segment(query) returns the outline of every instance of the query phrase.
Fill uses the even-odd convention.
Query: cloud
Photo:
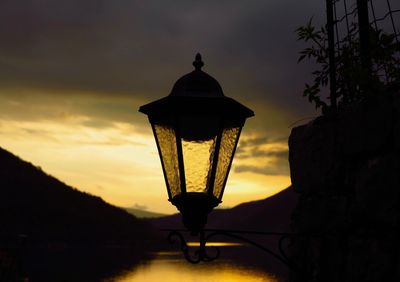
[[[248,172],[267,175],[289,175],[288,153],[287,149],[272,151],[256,149],[251,151],[251,154],[239,156],[238,159],[239,159],[238,163],[234,167],[235,172],[239,173]]]
[[[291,124],[315,113],[313,108],[301,95],[303,84],[309,80],[309,71],[313,66],[297,65],[298,52],[305,46],[296,40],[295,29],[313,16],[317,24],[325,20],[325,2],[316,0],[294,1],[276,1],[250,0],[244,5],[240,0],[220,1],[189,1],[185,0],[169,1],[154,0],[144,1],[121,0],[117,1],[97,0],[60,0],[56,2],[50,0],[28,1],[3,0],[0,4],[0,36],[2,40],[0,47],[0,118],[4,120],[55,120],[61,122],[72,119],[80,119],[84,126],[96,128],[109,128],[120,122],[132,124],[139,130],[149,133],[146,117],[137,112],[138,106],[168,94],[174,83],[180,76],[192,70],[191,63],[196,52],[202,52],[205,63],[204,69],[216,78],[221,84],[225,93],[255,110],[256,116],[247,123],[244,133],[268,132],[269,139],[257,142],[276,142],[278,137],[288,136]]]
[[[247,1],[245,6],[240,0],[222,1],[193,1],[179,0],[171,2],[156,0],[143,1],[121,0],[117,1],[95,0],[82,1],[74,0],[58,0],[22,1],[5,0],[0,2],[0,35],[3,43],[0,48],[0,118],[7,120],[15,119],[28,120],[44,118],[61,121],[68,118],[86,118],[82,122],[85,126],[100,128],[112,127],[115,122],[133,123],[139,131],[149,133],[146,117],[136,112],[139,106],[168,94],[177,78],[192,70],[191,63],[196,52],[202,52],[205,63],[204,70],[216,78],[221,84],[226,95],[234,98],[256,111],[256,118],[248,122],[245,130],[268,132],[272,137],[289,135],[289,125],[315,111],[301,95],[301,90],[306,79],[304,65],[297,65],[297,53],[302,47],[296,40],[294,29],[305,22],[312,15],[318,13],[324,14],[324,3],[316,0],[294,1],[289,2],[256,0]],[[5,105],[5,100],[20,102],[19,106]]]
[[[53,95],[53,92],[46,90],[41,91],[37,90],[19,89],[0,89],[0,119],[5,122],[16,121],[33,121],[37,122],[46,121],[57,122],[61,124],[78,124],[87,127],[99,129],[113,128],[118,124],[124,123],[136,132],[150,134],[151,132],[148,126],[146,117],[138,111],[139,106],[145,102],[135,97],[117,97],[97,96],[90,93],[64,93],[57,95]]]
[[[287,159],[288,157],[288,150],[287,148],[281,149],[283,148],[275,148],[261,149],[263,148],[253,146],[252,148],[249,148],[245,150],[239,150],[239,151],[236,157],[239,159],[258,158],[276,158],[280,159],[283,158]]]
[[[235,172],[240,173],[248,172],[272,176],[279,175],[286,175],[289,173],[288,169],[282,169],[282,167],[278,167],[273,165],[269,165],[261,167],[260,166],[252,165],[240,165],[235,167]]]
[[[245,138],[240,143],[236,155],[237,162],[234,167],[234,171],[238,173],[250,172],[258,174],[269,175],[289,175],[287,138],[274,138],[263,135],[261,135]]]
[[[148,206],[146,205],[135,203],[132,207],[132,208],[142,210],[148,210]]]
[[[1,3],[0,16],[0,34],[3,43],[0,47],[0,81],[2,85],[89,91],[110,97],[116,95],[150,97],[158,97],[162,94],[167,95],[177,77],[191,70],[191,61],[197,50],[204,53],[206,69],[225,85],[229,82],[226,92],[243,97],[244,89],[254,97],[272,100],[280,104],[295,106],[288,98],[303,84],[302,67],[296,64],[298,47],[293,30],[316,11],[323,11],[323,2],[314,0],[282,2],[274,2],[257,0],[249,1],[245,5],[240,1],[206,1],[196,2],[179,0],[172,3],[163,1],[95,1],[61,0],[56,3],[50,0],[32,1],[18,1],[6,0]]]
[[[0,85],[64,89],[96,92],[100,96],[114,97],[119,95],[157,98],[168,93],[177,78],[192,69],[191,60],[197,51],[204,52],[205,68],[226,86],[226,92],[248,100],[262,100],[301,114],[307,113],[313,110],[301,95],[304,84],[309,78],[310,66],[297,65],[298,52],[305,46],[296,40],[295,29],[312,17],[318,26],[325,21],[325,2],[317,0],[281,1],[249,0],[245,5],[240,0],[220,1],[205,0],[201,1],[176,0],[172,2],[159,0],[138,1],[126,0],[113,1],[101,0],[59,0],[55,2],[51,0],[30,1],[26,0],[3,0],[0,4],[0,34],[2,41],[0,48]],[[67,95],[68,91],[53,95]]]
[[[270,143],[282,143],[287,142],[287,137],[273,137],[275,138],[264,136],[258,136],[254,137],[251,137],[240,141],[241,146],[244,147],[248,147],[264,145]]]
[[[236,154],[236,158],[240,159],[269,157],[276,158],[287,158],[288,154],[287,141],[287,137],[272,137],[261,135],[262,136],[248,137],[240,141]]]

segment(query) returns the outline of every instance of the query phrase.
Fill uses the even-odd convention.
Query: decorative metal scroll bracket
[[[164,229],[162,231],[169,231],[168,240],[171,245],[178,241],[179,241],[181,250],[186,260],[191,263],[196,264],[202,262],[209,262],[217,259],[220,255],[220,249],[216,246],[209,247],[205,245],[214,237],[217,236],[223,236],[232,238],[246,243],[264,251],[294,271],[299,272],[298,267],[290,259],[285,252],[284,247],[285,241],[296,234],[275,232],[255,232],[231,230],[206,229],[199,232],[199,248],[192,253],[190,252],[189,247],[184,236],[183,237],[182,232],[186,232],[186,230],[178,230]],[[279,253],[276,252],[265,246],[258,243],[251,239],[242,236],[243,234],[250,235],[274,236],[279,237],[278,247]],[[207,251],[212,248],[214,250],[211,255]]]
[[[179,241],[181,250],[186,260],[191,263],[196,264],[200,262],[208,262],[212,261],[216,259],[220,256],[220,251],[218,247],[213,246],[215,253],[210,256],[207,251],[207,249],[206,244],[210,237],[205,236],[205,232],[201,231],[199,234],[199,241],[200,247],[196,250],[195,250],[193,254],[190,253],[188,245],[185,238],[179,230],[165,230],[170,232],[168,236],[168,240],[170,244],[174,244],[178,239]]]

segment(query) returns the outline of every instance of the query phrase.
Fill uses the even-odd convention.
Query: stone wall
[[[289,141],[289,157],[293,187],[300,195],[298,203],[293,213],[292,231],[303,235],[295,236],[291,245],[293,260],[306,276],[293,272],[289,281],[319,281],[323,282],[368,281],[400,281],[400,138],[400,95],[388,95],[383,99],[359,106],[354,109],[342,112],[338,115],[321,117],[305,125],[293,129]]]

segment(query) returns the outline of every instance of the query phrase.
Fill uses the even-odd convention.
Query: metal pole
[[[334,21],[333,0],[326,0],[327,25],[328,39],[328,45],[329,67],[330,92],[331,108],[332,112],[337,112],[336,86],[336,72],[335,53],[335,49],[334,26]]]
[[[368,9],[368,0],[357,0],[358,16],[359,29],[360,39],[360,50],[361,64],[367,76],[366,80],[370,76],[372,63],[371,64],[370,45],[370,40],[369,31],[370,27]],[[364,81],[367,82],[369,81]]]

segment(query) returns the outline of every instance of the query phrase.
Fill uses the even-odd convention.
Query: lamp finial
[[[197,53],[195,57],[195,61],[193,63],[194,68],[195,66],[195,70],[201,70],[201,69],[204,65],[204,61],[203,63],[201,55],[200,53]]]

